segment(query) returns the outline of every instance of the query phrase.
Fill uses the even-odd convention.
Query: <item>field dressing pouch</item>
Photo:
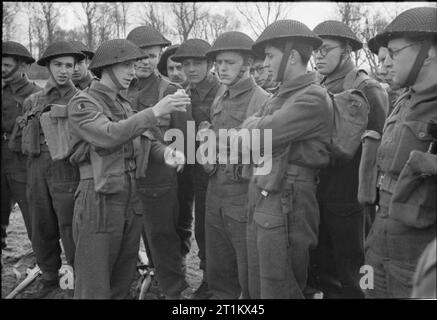
[[[333,159],[349,160],[353,158],[361,143],[361,138],[367,128],[368,116],[370,109],[368,101],[364,94],[360,89],[370,78],[364,70],[357,70],[357,72],[352,73],[345,78],[343,86],[344,91],[336,94],[328,93],[331,99],[331,106],[333,114],[333,131],[331,141],[329,148]]]
[[[69,156],[72,152],[73,146],[72,144],[68,122],[68,116],[67,105],[51,104],[45,108],[45,112],[41,113],[40,121],[41,127],[43,131],[52,160],[62,160]]]
[[[20,122],[18,123],[21,128],[22,126],[22,131],[21,150],[24,155],[31,157],[35,157],[40,155],[41,149],[40,145],[42,141],[41,140],[40,124],[39,119],[43,106],[38,106],[39,96],[32,102],[32,107],[30,111],[25,113]]]
[[[375,204],[377,197],[377,180],[378,172],[376,162],[377,154],[377,150],[380,144],[381,136],[378,132],[371,130],[366,130],[362,138],[362,152],[359,167],[359,169],[358,202],[363,205],[371,205]]]
[[[416,150],[412,150],[408,160],[400,174],[398,179],[394,187],[389,207],[389,216],[394,219],[408,226],[416,228],[427,228],[436,224],[436,216],[437,206],[436,202],[437,190],[437,155]]]

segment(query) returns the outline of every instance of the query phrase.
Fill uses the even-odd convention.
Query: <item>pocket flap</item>
[[[419,121],[407,121],[409,122],[405,122],[405,124],[413,133],[418,140],[423,141],[432,141],[432,137],[431,136],[428,132],[428,123],[423,122]]]
[[[253,219],[258,225],[263,227],[264,228],[270,229],[278,227],[283,226],[285,222],[283,216],[276,216],[257,211],[255,211]]]
[[[247,220],[247,218],[245,206],[240,206],[242,207],[224,207],[223,210],[224,214],[229,217],[237,221],[242,222],[246,222]]]

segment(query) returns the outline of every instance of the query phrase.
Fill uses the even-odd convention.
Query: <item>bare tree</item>
[[[193,35],[198,38],[202,38],[206,40],[211,43],[222,33],[228,31],[236,31],[240,28],[241,24],[240,22],[230,10],[226,10],[224,15],[220,14],[212,14],[206,13],[202,20],[198,21],[195,25],[193,31]]]
[[[14,21],[16,14],[19,10],[19,8],[18,3],[10,2],[3,2],[2,15],[2,39],[5,40],[11,40],[16,30],[16,26],[14,23]]]
[[[125,2],[115,2],[113,3],[112,4],[113,12],[113,16],[115,20],[116,30],[116,34],[117,38],[125,38],[126,36],[126,32],[128,21],[127,23],[127,18],[129,7],[130,4]]]
[[[243,17],[252,30],[255,36],[258,37],[266,27],[276,21],[281,19],[285,19],[288,13],[289,7],[289,3],[283,2],[249,2],[245,3],[241,3],[236,6],[237,10]]]
[[[193,2],[176,2],[171,4],[171,9],[176,18],[176,26],[177,32],[180,38],[181,42],[186,41],[189,37],[194,28],[195,24],[204,19],[206,13],[201,10],[199,3]]]
[[[96,42],[97,46],[103,42],[113,38],[115,33],[112,12],[113,14],[112,7],[107,3],[99,3],[97,6],[96,30],[97,31]]]
[[[169,20],[158,6],[158,4],[149,2],[144,4],[140,13],[140,19],[142,25],[149,26],[157,30],[162,34],[166,34],[170,32],[170,28],[168,24]]]
[[[55,6],[56,4],[52,2],[40,2],[40,8],[42,12],[46,26],[47,32],[47,41],[50,45],[54,40],[54,34],[60,17],[60,13],[58,8]]]
[[[368,8],[365,4],[361,3],[342,2],[337,4],[338,15],[341,21],[348,26],[361,41],[363,41],[361,32],[364,22],[365,18],[368,16],[369,12]],[[356,66],[361,66],[365,61],[360,50],[353,54]]]
[[[94,39],[96,31],[95,30],[97,15],[97,3],[93,2],[84,2],[82,3],[81,4],[82,8],[85,14],[85,21],[83,25],[84,35],[85,33],[86,42],[87,46],[92,50],[94,49],[95,40]]]

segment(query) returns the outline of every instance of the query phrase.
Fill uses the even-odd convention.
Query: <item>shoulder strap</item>
[[[355,69],[354,75],[348,79],[347,79],[343,85],[344,90],[355,89],[356,89],[360,90],[365,82],[370,79],[370,78],[365,70],[361,69],[357,69],[356,71]],[[348,76],[345,77],[348,78]]]

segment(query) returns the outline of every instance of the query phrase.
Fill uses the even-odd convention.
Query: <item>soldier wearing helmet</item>
[[[320,231],[319,244],[312,257],[313,273],[316,287],[325,292],[325,296],[330,297],[334,293],[346,298],[363,297],[362,291],[359,286],[360,270],[364,260],[363,243],[363,231],[364,215],[374,216],[374,205],[370,204],[364,208],[358,201],[358,178],[361,150],[358,150],[353,159],[347,162],[334,159],[329,167],[321,170],[317,198],[319,203],[320,217]],[[362,46],[361,42],[347,25],[341,22],[329,20],[321,23],[312,30],[323,40],[323,44],[315,53],[315,60],[318,72],[323,76],[321,84],[327,88],[331,93],[336,94],[351,88],[361,90],[367,99],[370,107],[368,118],[367,130],[372,130],[381,134],[388,107],[388,97],[385,91],[377,81],[370,78],[365,71],[358,69],[354,64],[351,57],[351,52],[360,50]],[[340,288],[331,288],[339,283]]]
[[[23,102],[30,95],[43,89],[33,83],[29,82],[26,73],[29,65],[35,61],[26,48],[22,45],[16,42],[10,41],[3,41],[2,46],[2,129],[1,134],[2,138],[1,167],[1,245],[2,249],[6,248],[6,233],[10,215],[12,202],[17,202],[21,211],[29,239],[32,237],[31,222],[26,195],[26,183],[27,177],[26,158],[21,152],[21,135],[12,135],[17,117],[23,115]]]
[[[189,253],[191,246],[192,227],[193,217],[192,210],[194,202],[194,195],[192,177],[191,166],[185,166],[184,170],[178,173],[178,192],[179,216],[177,229],[182,243],[182,253],[184,257]],[[173,83],[178,84],[184,88],[188,87],[188,82],[181,63],[172,60],[172,57],[180,46],[181,45],[172,45],[165,50],[161,57],[157,67],[160,74],[168,78]]]
[[[178,160],[174,165],[167,161],[171,154],[167,148],[153,137],[147,130],[157,125],[160,118],[172,112],[185,110],[183,106],[189,103],[188,95],[179,93],[167,96],[153,106],[135,113],[120,92],[128,88],[135,74],[135,62],[145,56],[136,45],[126,39],[116,39],[103,42],[96,52],[90,65],[90,70],[100,77],[99,81],[92,82],[91,86],[74,97],[68,105],[68,120],[76,146],[70,160],[79,166],[80,182],[76,192],[75,211],[75,240],[77,245],[75,266],[76,280],[74,297],[82,299],[125,299],[128,295],[134,275],[143,222],[143,206],[137,194],[137,179],[145,177],[148,163],[153,162],[162,162],[165,157],[167,165],[178,166],[182,165]],[[182,154],[176,151],[176,160],[184,158]]]
[[[272,168],[268,174],[260,175],[255,171],[249,186],[247,243],[248,249],[249,290],[251,298],[287,299],[294,298],[303,298],[307,282],[307,271],[309,263],[309,251],[317,245],[319,214],[316,199],[317,178],[319,169],[327,165],[329,161],[327,145],[332,129],[332,118],[327,91],[316,83],[316,76],[314,72],[307,73],[307,65],[313,50],[318,48],[323,42],[306,25],[294,20],[280,20],[268,26],[252,46],[253,50],[266,54],[264,64],[274,80],[281,82],[278,90],[268,101],[261,111],[245,120],[241,127],[260,130],[262,140],[268,129],[272,130]],[[267,152],[265,147],[259,152]],[[253,141],[252,148],[258,144]]]
[[[188,84],[187,78],[183,70],[181,63],[173,61],[172,58],[175,53],[180,46],[181,45],[173,45],[168,47],[165,51],[161,56],[157,66],[158,71],[164,76],[168,78],[171,82],[176,83],[185,88]]]
[[[386,47],[380,45],[376,39],[375,37],[368,40],[368,47],[373,54],[377,55],[379,63],[376,75],[382,83],[381,84],[387,92],[389,97],[389,107],[388,111],[387,116],[390,115],[393,110],[394,104],[400,95],[402,91],[398,84],[393,83],[393,65],[389,55]]]
[[[181,63],[189,84],[186,90],[191,99],[192,115],[195,123],[196,131],[199,125],[202,121],[206,121],[210,122],[210,109],[213,101],[220,87],[220,82],[217,77],[210,73],[213,63],[206,56],[207,51],[211,48],[210,44],[203,40],[199,39],[189,39],[181,44],[171,60]],[[198,254],[200,261],[200,267],[203,271],[203,279],[201,284],[195,293],[194,298],[205,298],[209,296],[207,283],[205,249],[205,200],[208,181],[208,175],[203,169],[201,165],[196,163],[190,168],[192,175],[192,180],[195,202],[195,227],[194,231],[197,244],[199,249]],[[194,154],[195,150],[187,150]],[[196,151],[199,145],[196,141]]]
[[[187,252],[181,250],[185,245],[181,244],[178,225],[179,216],[177,182],[177,171],[162,163],[151,162],[148,167],[145,179],[137,180],[138,191],[145,208],[145,220],[143,237],[147,245],[161,289],[167,298],[179,298],[183,290],[188,287],[185,279],[184,266],[184,257]],[[148,27],[138,27],[131,31],[126,38],[140,47],[145,56],[136,63],[136,80],[130,85],[126,95],[132,102],[132,107],[139,111],[151,107],[164,97],[175,92],[182,87],[158,76],[156,68],[162,48],[171,44],[157,31]],[[183,132],[186,138],[187,120],[191,118],[190,105],[187,112],[176,112],[159,119],[159,123],[150,130],[154,137],[164,143],[170,143],[163,140],[167,130],[175,128]]]
[[[257,85],[258,85],[265,90],[270,92],[273,88],[277,87],[277,83],[272,80],[272,74],[268,72],[267,68],[264,67],[264,55],[255,55],[254,60],[252,64],[250,72],[254,79]]]
[[[229,163],[214,164],[215,171],[210,172],[206,198],[206,210],[205,225],[208,286],[213,299],[226,299],[249,298],[247,268],[247,258],[246,235],[247,221],[245,207],[247,202],[248,182],[241,177],[242,164],[233,164]],[[268,93],[258,86],[250,75],[250,68],[253,61],[252,45],[254,40],[242,32],[231,31],[220,34],[206,55],[208,59],[215,62],[217,73],[226,90],[216,98],[211,108],[211,129],[215,132],[217,137],[220,129],[231,129],[239,127],[244,120],[258,111],[267,98]]]
[[[43,274],[38,284],[37,297],[43,297],[58,286],[58,271],[61,266],[61,247],[59,242],[61,238],[68,265],[74,266],[75,245],[73,239],[72,225],[74,201],[74,193],[79,180],[78,168],[66,160],[52,160],[40,122],[41,113],[52,104],[66,105],[69,101],[78,91],[74,86],[71,79],[76,61],[85,56],[68,42],[64,41],[58,41],[49,45],[36,64],[47,67],[50,76],[43,90],[33,94],[24,101],[25,114],[19,123],[23,127],[22,150],[29,157],[28,168],[29,205],[32,222],[32,245],[36,255],[36,260]]]
[[[430,129],[434,126],[431,122],[437,122],[437,80],[435,76],[437,72],[437,9],[433,7],[418,7],[404,11],[391,22],[376,38],[380,45],[386,47],[393,65],[393,82],[406,90],[395,103],[394,109],[386,121],[380,145],[377,152],[376,163],[379,172],[378,183],[378,209],[374,223],[365,244],[366,248],[365,263],[374,269],[374,286],[365,291],[366,296],[372,298],[402,298],[411,296],[413,274],[420,256],[426,246],[436,237],[436,210],[435,153],[435,140]]]
[[[72,76],[72,80],[75,85],[78,89],[83,90],[88,87],[89,87],[92,81],[98,79],[92,75],[88,68],[91,61],[95,53],[85,46],[82,42],[78,41],[71,41],[72,45],[76,47],[78,51],[82,52],[85,56],[85,58],[80,60],[76,62],[75,69]]]

